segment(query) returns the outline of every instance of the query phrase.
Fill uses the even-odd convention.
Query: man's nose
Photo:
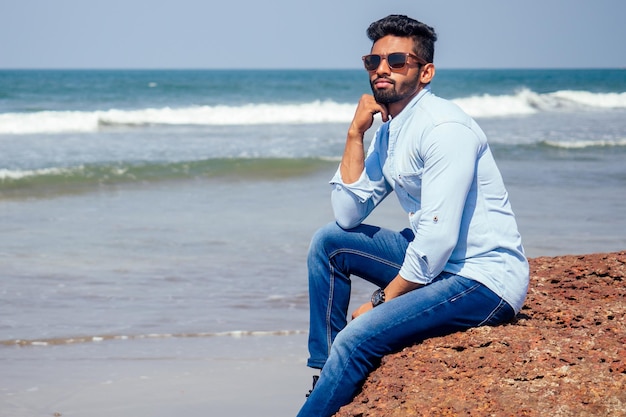
[[[387,59],[386,57],[382,57],[379,65],[376,70],[377,75],[389,74],[391,73],[391,69],[389,65],[388,64]]]

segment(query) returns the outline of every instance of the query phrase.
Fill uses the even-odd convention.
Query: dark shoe
[[[312,388],[306,396],[308,398],[311,394],[317,383],[318,382],[319,376],[315,375],[314,374],[313,379]]]

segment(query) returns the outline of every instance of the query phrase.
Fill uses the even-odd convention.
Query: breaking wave
[[[567,90],[550,93],[540,94],[527,89],[523,89],[514,95],[504,95],[498,96],[486,95],[457,99],[453,100],[470,115],[479,118],[499,117],[534,114],[539,112],[560,111],[581,111],[599,109],[626,109],[626,93],[595,93],[584,91],[575,91]]]
[[[565,141],[549,141],[551,140],[542,141],[541,144],[550,147],[565,149],[578,149],[595,148],[618,147],[626,147],[626,139],[621,139],[617,140],[599,140],[593,141],[589,140]]]
[[[177,108],[164,107],[130,110],[112,109],[104,111],[43,111],[28,113],[8,113],[0,114],[0,134],[53,134],[69,132],[93,132],[112,127],[128,127],[164,125],[217,126],[265,125],[270,124],[302,124],[349,123],[354,115],[355,104],[338,103],[333,101],[316,101],[302,104],[284,104],[266,103],[235,106],[222,105],[214,106],[196,106]],[[626,93],[598,93],[566,90],[542,94],[525,89],[511,95],[483,95],[453,99],[456,103],[473,117],[484,118],[528,115],[540,112],[557,111],[581,111],[599,109],[626,109]]]
[[[47,111],[31,113],[12,113],[0,114],[0,134],[23,134],[77,132],[95,132],[107,127],[122,126],[177,125],[223,126],[238,125],[289,124],[304,124],[335,123],[349,121],[354,113],[354,105],[316,101],[309,103],[288,105],[274,104],[251,104],[240,106],[198,106],[179,108],[152,108],[132,110],[113,109],[106,111],[83,112],[79,111]]]

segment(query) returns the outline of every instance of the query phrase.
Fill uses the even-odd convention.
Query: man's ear
[[[425,63],[420,74],[420,83],[425,84],[427,84],[431,82],[435,75],[435,67],[433,63],[427,63],[426,65]]]

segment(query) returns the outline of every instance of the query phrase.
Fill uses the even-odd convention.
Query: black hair
[[[403,15],[391,15],[372,23],[367,30],[367,36],[373,43],[385,36],[390,35],[401,37],[413,37],[415,54],[428,62],[433,62],[434,56],[434,44],[437,39],[437,34],[433,28],[421,22]]]

